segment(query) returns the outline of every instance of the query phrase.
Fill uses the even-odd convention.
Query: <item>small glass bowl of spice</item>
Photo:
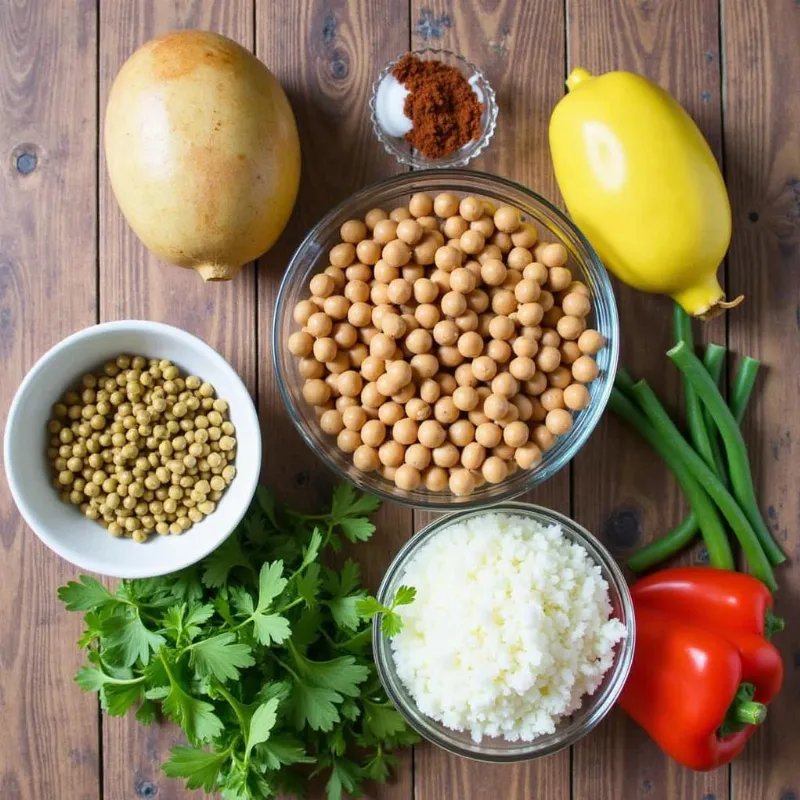
[[[498,112],[495,94],[486,77],[479,69],[460,56],[446,50],[425,49],[409,52],[385,66],[374,83],[370,102],[371,118],[375,134],[386,150],[401,163],[416,168],[440,168],[464,166],[485,149],[494,134]]]

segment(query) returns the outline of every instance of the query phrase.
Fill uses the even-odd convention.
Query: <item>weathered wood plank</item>
[[[777,612],[787,620],[787,630],[774,638],[784,657],[785,681],[781,697],[771,706],[765,728],[752,738],[744,755],[732,766],[732,795],[738,798],[789,800],[800,796],[800,770],[797,757],[797,721],[800,710],[800,563],[797,442],[800,438],[798,403],[800,386],[797,370],[800,293],[800,104],[793,78],[800,69],[800,55],[795,44],[800,36],[800,8],[795,4],[772,1],[755,3],[734,0],[725,4],[723,26],[725,76],[724,135],[727,179],[733,210],[734,236],[728,260],[731,292],[746,294],[746,303],[729,316],[730,347],[739,354],[757,356],[765,365],[744,427],[762,508],[791,562],[776,569],[780,590],[776,596]]]
[[[257,2],[256,53],[276,74],[290,97],[300,130],[303,162],[299,201],[287,230],[274,248],[259,261],[258,283],[259,379],[260,413],[265,434],[264,475],[279,495],[294,503],[314,504],[328,497],[332,477],[296,435],[280,400],[270,364],[272,313],[279,283],[292,252],[310,227],[329,209],[361,187],[399,171],[399,166],[387,155],[372,134],[368,105],[372,81],[387,60],[408,47],[408,10],[406,4],[390,0],[334,0],[281,3]],[[374,590],[395,551],[409,538],[412,528],[411,510],[389,503],[376,515],[377,532],[371,542],[354,547],[349,553],[360,562],[366,583]],[[369,797],[402,800],[412,797],[412,761],[410,752],[404,756],[393,785],[369,788]],[[313,797],[323,796],[315,788]]]
[[[97,83],[95,1],[69,4],[45,2],[0,4],[0,152],[3,160],[0,175],[0,349],[4,377],[0,391],[0,420],[4,429],[9,405],[18,385],[38,357],[65,336],[96,321],[96,222],[95,218],[97,123],[95,96]],[[81,626],[79,615],[68,615],[56,597],[56,587],[77,575],[77,570],[50,552],[23,523],[15,508],[5,480],[0,485],[0,555],[2,615],[0,619],[0,714],[6,735],[0,758],[0,796],[21,800],[62,797],[91,800],[99,797],[99,746],[96,699],[81,692],[72,679],[83,658],[75,645]]]
[[[166,266],[148,252],[127,225],[114,198],[101,159],[100,204],[100,255],[101,319],[145,318],[174,324],[200,336],[227,358],[254,393],[256,356],[254,328],[255,310],[255,267],[249,265],[230,283],[205,284],[193,271]],[[126,58],[140,45],[154,36],[179,28],[205,28],[227,35],[251,50],[253,45],[253,4],[249,0],[233,3],[196,2],[189,0],[149,3],[128,0],[100,5],[100,101],[103,108],[115,75]],[[167,779],[159,770],[171,746],[182,741],[179,729],[167,724],[143,728],[130,716],[121,719],[103,718],[105,798],[131,797],[170,800],[203,795],[185,790],[181,781]]]
[[[550,164],[547,129],[550,110],[563,93],[564,65],[564,19],[562,3],[484,2],[473,0],[455,3],[412,0],[413,47],[445,48],[460,54],[484,71],[497,94],[500,110],[495,137],[486,152],[469,167],[512,178],[548,198],[558,196]],[[458,758],[427,744],[416,749],[415,786],[417,800],[437,800],[444,797],[479,798],[491,795],[510,800],[537,797],[559,799],[570,797],[570,755],[568,750],[549,758],[517,766],[481,764]],[[569,510],[569,470],[565,470],[524,498],[568,514]],[[416,513],[415,524],[418,529],[432,519],[430,514]]]
[[[647,75],[674,94],[696,119],[719,157],[720,151],[720,99],[717,5],[699,0],[654,3],[635,0],[570,0],[568,4],[569,68],[580,65],[595,73],[624,68]],[[669,529],[686,513],[680,491],[668,471],[635,434],[609,413],[575,463],[573,504],[576,519],[600,536],[619,558]],[[653,800],[680,797],[728,797],[728,774],[725,768],[709,774],[694,774],[671,763],[638,727],[617,709],[596,732],[575,747],[573,796],[577,800],[599,797],[647,797]],[[671,302],[664,298],[645,295],[614,281],[621,320],[621,362],[637,376],[646,378],[676,409],[679,405],[678,374],[663,355],[671,343]],[[720,323],[715,330],[707,329],[702,333],[724,341],[724,326]]]

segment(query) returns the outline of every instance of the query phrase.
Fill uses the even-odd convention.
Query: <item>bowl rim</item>
[[[386,63],[372,83],[369,100],[370,118],[374,135],[386,153],[394,157],[398,163],[417,169],[446,169],[463,167],[481,154],[488,147],[496,131],[499,107],[494,89],[485,72],[460,54],[445,48],[424,47],[405,51]],[[405,55],[414,55],[421,58],[436,57],[452,58],[481,79],[486,95],[483,103],[486,116],[486,125],[473,149],[469,153],[459,156],[459,151],[439,159],[430,159],[420,155],[406,154],[394,144],[393,139],[402,138],[390,136],[379,123],[377,112],[377,95],[383,81]],[[440,168],[436,166],[439,162],[444,162]]]
[[[401,577],[407,560],[424,544],[450,525],[484,513],[513,513],[560,525],[574,535],[593,561],[607,573],[604,577],[619,595],[625,619],[626,637],[617,647],[614,661],[606,674],[611,677],[606,687],[597,689],[599,702],[590,712],[582,727],[549,745],[536,747],[537,739],[524,743],[508,743],[518,748],[506,751],[481,752],[479,744],[475,744],[475,750],[467,750],[448,735],[442,723],[429,719],[417,709],[409,710],[390,675],[387,665],[393,658],[389,637],[380,630],[381,614],[373,617],[372,644],[378,676],[387,696],[412,729],[427,741],[455,755],[479,762],[510,763],[532,760],[552,754],[571,746],[591,732],[609,713],[618,699],[632,667],[636,638],[636,623],[631,593],[621,568],[603,543],[594,535],[574,520],[559,512],[530,503],[506,501],[493,506],[450,513],[433,520],[416,533],[398,550],[384,574],[376,594],[378,601],[383,604],[390,603],[389,593],[395,579]]]
[[[178,571],[196,563],[218,548],[233,532],[244,516],[255,493],[260,476],[262,454],[260,425],[254,403],[248,389],[237,372],[222,355],[201,338],[183,329],[164,323],[147,320],[127,319],[94,324],[78,330],[57,342],[38,358],[18,386],[9,409],[3,439],[3,456],[7,480],[16,508],[26,524],[46,546],[64,560],[81,569],[112,578],[133,579],[156,577]],[[137,332],[149,330],[199,347],[207,358],[229,374],[231,382],[238,385],[251,402],[241,412],[248,418],[245,424],[251,426],[257,439],[256,454],[256,467],[250,477],[237,471],[237,480],[244,480],[248,501],[241,510],[232,514],[230,519],[235,520],[227,534],[222,537],[213,539],[208,546],[198,549],[186,548],[187,557],[178,564],[163,570],[156,561],[151,568],[140,569],[121,562],[113,572],[101,570],[93,558],[75,557],[74,550],[67,554],[61,544],[61,539],[33,521],[19,484],[10,450],[13,427],[21,405],[30,387],[55,357],[82,341],[100,336],[110,331]]]
[[[591,425],[583,430],[581,446],[589,440],[603,415],[613,388],[613,376],[616,372],[619,358],[619,317],[614,292],[609,275],[598,255],[581,231],[569,217],[550,201],[516,181],[489,173],[463,168],[421,170],[400,173],[362,187],[329,210],[314,224],[294,251],[284,273],[276,296],[271,335],[271,361],[280,397],[292,423],[307,447],[338,477],[351,483],[361,490],[379,496],[384,500],[430,511],[448,511],[452,505],[452,497],[430,493],[431,501],[406,497],[375,482],[358,478],[340,468],[324,448],[318,448],[313,438],[304,426],[284,379],[280,354],[285,345],[281,340],[281,329],[284,323],[286,299],[307,250],[312,249],[319,234],[334,219],[345,214],[355,199],[379,190],[389,192],[400,189],[414,190],[414,182],[458,180],[491,182],[496,189],[522,193],[534,202],[542,205],[583,247],[610,312],[609,362],[606,371],[607,377],[590,407],[596,409]],[[493,498],[464,499],[458,502],[459,510],[492,506],[518,497],[554,475],[570,462],[575,454],[561,451],[562,464],[536,480],[520,481],[520,485],[507,490],[507,494]],[[417,191],[427,191],[423,185]]]

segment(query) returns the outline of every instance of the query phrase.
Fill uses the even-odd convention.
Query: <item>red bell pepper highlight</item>
[[[680,568],[659,572],[633,585],[632,591],[637,631],[636,647],[631,672],[620,698],[620,706],[676,761],[695,770],[711,770],[736,758],[766,715],[766,707],[782,687],[783,669],[780,653],[768,640],[771,631],[783,626],[772,614],[772,596],[762,583],[751,576],[708,568]]]

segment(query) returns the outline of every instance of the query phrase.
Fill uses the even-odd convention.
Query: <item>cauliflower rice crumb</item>
[[[558,524],[545,526],[522,515],[489,512],[448,526],[427,542],[409,562],[401,582],[416,587],[415,603],[397,609],[404,622],[401,632],[390,640],[397,672],[421,712],[449,728],[469,732],[476,743],[485,736],[525,742],[553,732],[561,719],[580,708],[583,696],[595,692],[614,659],[614,645],[626,636],[625,626],[612,615],[607,583],[584,547],[567,539]]]

